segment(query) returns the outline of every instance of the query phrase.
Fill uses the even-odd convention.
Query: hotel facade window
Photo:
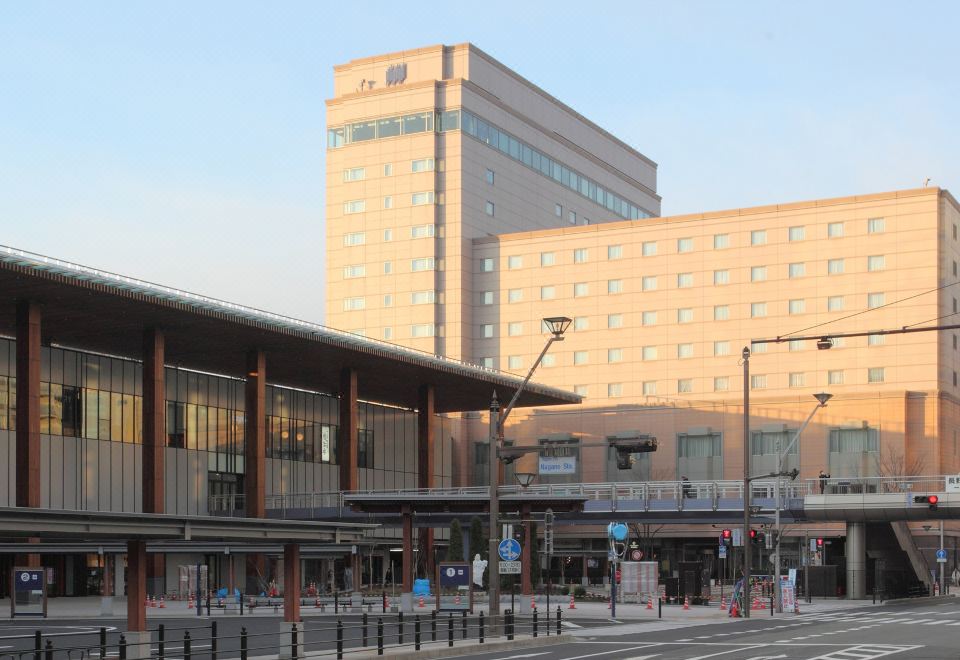
[[[547,267],[555,265],[555,252],[542,252],[540,256],[540,263],[541,267]]]
[[[655,256],[657,253],[657,243],[653,241],[642,242],[642,256],[647,257]]]
[[[480,327],[480,334],[481,338],[492,338],[494,335],[494,328],[493,324],[482,324]]]
[[[551,300],[555,298],[555,286],[542,286],[540,289],[540,300]]]
[[[347,247],[365,245],[365,232],[355,232],[351,233],[345,234],[343,238],[343,245]]]
[[[767,234],[765,230],[752,230],[751,233],[751,245],[756,246],[765,245],[767,242]]]
[[[588,317],[584,316],[579,316],[574,318],[573,327],[574,331],[583,331],[589,329],[589,321]]]
[[[495,215],[495,204],[490,201],[485,201],[485,212],[487,216],[494,217]]]
[[[715,270],[713,273],[713,283],[718,286],[725,285],[729,284],[729,270]]]
[[[623,281],[618,279],[614,280],[608,280],[608,284],[607,289],[608,294],[618,294],[623,292]]]
[[[679,394],[692,393],[693,391],[693,380],[688,378],[682,379],[677,379],[677,391]]]
[[[583,365],[588,363],[588,351],[575,351],[573,354],[573,361],[574,365]]]
[[[885,304],[885,294],[881,292],[876,292],[874,293],[868,293],[867,300],[867,306],[871,309],[880,307]]]
[[[344,267],[343,272],[343,277],[346,279],[364,277],[366,274],[365,269],[365,265],[361,264],[356,265],[351,265]]]
[[[392,196],[383,196],[383,209],[389,209],[393,208],[393,200]]]
[[[868,272],[874,272],[884,270],[885,266],[885,256],[883,255],[868,256]]]
[[[413,206],[428,205],[434,204],[435,199],[435,195],[433,191],[427,191],[425,192],[421,192],[413,193],[411,197],[411,203]]]
[[[492,305],[494,302],[494,291],[483,291],[481,297],[483,305]]]
[[[693,238],[681,238],[677,240],[677,253],[687,253],[693,251]]]
[[[725,249],[729,247],[729,234],[716,234],[713,238],[713,243],[714,249]]]
[[[833,222],[828,224],[827,228],[827,232],[828,238],[838,238],[844,236],[844,222]]]
[[[393,172],[393,168],[392,163],[386,163],[383,167],[383,173],[385,177],[388,176],[392,176]]]
[[[385,242],[389,242],[393,240],[393,230],[391,229],[385,229],[383,232],[383,241]]]
[[[508,336],[519,336],[523,334],[523,324],[520,322],[509,322],[508,325]]]
[[[841,370],[829,370],[828,373],[828,385],[840,385],[844,384],[844,372]]]
[[[608,397],[612,398],[621,397],[623,394],[623,383],[609,383],[607,393]]]
[[[790,263],[788,267],[788,278],[797,278],[805,276],[805,263]]]
[[[522,301],[522,297],[523,289],[509,289],[508,292],[508,303],[514,303]]]
[[[804,313],[805,309],[805,301],[802,299],[791,299],[788,303],[788,310],[789,314],[800,314]]]
[[[767,389],[767,374],[755,374],[751,376],[751,389]]]
[[[872,218],[868,219],[868,233],[872,234],[875,233],[883,233],[885,230],[885,218]]]
[[[879,468],[879,433],[877,429],[868,427],[858,427],[854,428],[835,428],[830,430],[829,439],[828,472],[833,477],[873,477],[878,476]]]
[[[788,379],[788,383],[789,387],[803,387],[805,384],[805,374],[802,372],[790,372]]]
[[[392,273],[393,272],[392,263],[393,262],[388,261],[383,263],[383,274],[388,275]]]
[[[508,368],[514,370],[521,369],[523,365],[522,361],[522,357],[514,355],[508,357]]]
[[[872,367],[868,369],[868,383],[872,384],[885,382],[885,368],[881,367]]]
[[[569,224],[574,225],[576,225],[577,219],[577,213],[572,210],[568,212],[568,220]]]
[[[678,273],[677,278],[677,288],[689,288],[693,286],[693,273]]]
[[[799,448],[800,442],[794,442],[787,452],[788,447],[797,430],[789,427],[778,431],[752,431],[751,436],[751,458],[752,470],[759,474],[777,472],[782,469],[788,471],[800,467],[799,456]],[[781,467],[779,458],[786,450]]]
[[[391,307],[393,304],[393,298],[392,294],[385,294],[383,297],[383,307]]]
[[[642,349],[642,359],[645,361],[650,361],[658,359],[658,348],[655,346],[643,346]]]
[[[486,169],[485,178],[486,182],[490,185],[495,185],[495,172],[490,169]]]
[[[607,325],[608,329],[617,329],[623,327],[623,315],[618,313],[616,314],[609,314],[607,317]]]
[[[729,378],[725,376],[719,377],[714,377],[714,383],[713,388],[715,392],[728,391],[729,389]]]
[[[416,159],[411,162],[411,171],[415,173],[433,171],[435,170],[435,160],[432,158],[425,158],[423,159]]]
[[[574,250],[574,263],[585,263],[588,261],[589,253],[588,249],[584,248],[579,248]]]
[[[608,349],[607,354],[607,363],[618,363],[623,361],[623,349],[617,348]]]
[[[608,260],[614,260],[621,259],[623,252],[622,245],[610,245],[607,249],[607,256]]]
[[[681,324],[686,323],[690,323],[693,321],[694,313],[693,308],[679,308],[677,311],[677,322]]]
[[[725,340],[723,341],[714,341],[714,348],[713,352],[714,356],[726,356],[730,354],[730,342]]]
[[[715,305],[714,308],[714,321],[722,321],[729,320],[729,305]]]
[[[436,298],[434,290],[426,290],[422,291],[416,291],[411,293],[411,305],[433,304]]]
[[[828,260],[828,275],[835,275],[844,273],[845,269],[844,259],[840,258]]]
[[[589,288],[587,283],[583,282],[579,283],[574,283],[574,297],[582,297],[587,296],[589,292]]]
[[[521,268],[523,263],[522,256],[517,255],[508,256],[507,265],[508,263],[508,269],[516,269]]]
[[[343,210],[343,214],[352,214],[361,213],[365,211],[365,200],[353,200],[344,203]]]
[[[361,181],[365,179],[365,170],[363,167],[347,168],[343,172],[343,181],[348,182]]]
[[[842,311],[844,308],[844,296],[829,296],[827,300],[827,307],[828,311]]]
[[[413,259],[411,262],[411,271],[416,272],[435,270],[435,260],[431,257],[423,258]]]
[[[767,278],[767,268],[764,266],[755,266],[751,268],[751,281],[754,282],[765,281]]]
[[[425,225],[417,225],[411,227],[411,238],[414,239],[434,237],[435,235],[435,225],[431,224],[427,224]]]
[[[657,276],[642,276],[642,291],[651,291],[657,289]]]
[[[555,203],[555,216],[558,217],[562,217],[563,213],[563,208],[561,204],[557,203],[556,205]]]
[[[431,337],[435,336],[435,326],[432,324],[415,324],[411,326],[411,337],[415,338],[426,337]]]
[[[644,396],[653,396],[657,394],[657,386],[656,381],[643,381],[642,386],[642,392]]]
[[[352,297],[344,299],[343,306],[344,311],[356,311],[365,309],[365,298],[361,297]]]
[[[677,345],[677,358],[682,359],[693,358],[693,343],[682,343]]]
[[[643,311],[641,317],[643,326],[651,326],[656,324],[657,320],[657,312],[653,311]]]
[[[789,241],[799,241],[804,240],[805,236],[805,227],[801,226],[794,226],[789,228],[788,233],[788,237]]]
[[[689,433],[677,433],[677,473],[687,477],[692,481],[711,481],[723,478],[723,467],[722,463],[723,449],[722,434],[705,429]]]
[[[480,268],[481,272],[493,272],[495,265],[494,259],[490,258],[482,258],[481,261],[481,266]]]
[[[767,307],[766,303],[751,303],[751,318],[767,317]]]
[[[885,344],[885,335],[876,334],[872,334],[867,336],[867,346],[877,346]]]

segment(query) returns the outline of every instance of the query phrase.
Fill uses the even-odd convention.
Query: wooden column
[[[433,385],[425,384],[420,386],[419,393],[417,426],[418,434],[418,487],[422,489],[433,488],[435,484],[435,439],[434,428],[435,404],[435,390]],[[432,579],[435,571],[434,532],[433,528],[421,528],[419,532],[420,536],[420,545],[424,553],[423,561],[427,577]],[[467,557],[467,562],[472,558]]]
[[[16,319],[16,375],[17,381],[16,414],[16,506],[21,507],[39,507],[41,502],[40,449],[40,374],[41,358],[40,325],[41,318],[39,306],[29,301],[23,300],[17,302]]]
[[[133,632],[141,632],[146,630],[146,611],[145,607],[146,589],[146,544],[144,540],[129,540],[127,546],[127,630]]]
[[[412,512],[409,505],[403,505],[402,510],[402,587],[401,593],[407,594],[412,593],[413,580],[412,573],[413,558],[412,527]]]
[[[265,387],[266,377],[265,354],[260,350],[252,350],[247,356],[247,373],[245,389],[245,462],[246,472],[244,481],[245,493],[245,508],[247,517],[261,518],[265,517],[265,458],[266,451],[265,420]]]
[[[346,367],[341,373],[340,384],[338,458],[340,474],[339,491],[350,491],[359,489],[358,456],[358,430],[357,377],[357,371]]]
[[[301,584],[300,571],[300,547],[298,543],[285,543],[284,548],[284,622],[289,623],[296,623],[301,621],[300,610],[300,588]]]
[[[165,421],[164,335],[160,329],[149,328],[144,331],[143,342],[143,376],[142,388],[143,394],[142,417],[142,477],[143,513],[164,513],[164,475]]]

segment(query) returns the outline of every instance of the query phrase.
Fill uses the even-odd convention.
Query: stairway
[[[901,549],[905,554],[916,576],[918,581],[922,582],[929,590],[931,586],[931,580],[929,567],[925,557],[918,548],[906,522],[902,521],[897,521],[889,523],[892,529],[899,545]]]

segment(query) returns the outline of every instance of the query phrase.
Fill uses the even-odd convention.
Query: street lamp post
[[[749,408],[750,378],[749,368],[750,348],[745,346],[742,350],[743,378],[743,479],[743,495],[744,517],[742,538],[743,550],[743,560],[742,613],[745,618],[749,618],[751,609],[750,590],[751,557],[750,524],[750,490],[751,486],[750,471],[750,415]]]
[[[489,477],[490,481],[489,526],[490,536],[488,554],[489,582],[489,613],[491,617],[497,616],[500,610],[499,593],[499,557],[498,550],[499,542],[497,531],[499,527],[499,501],[498,497],[499,477],[498,449],[502,443],[505,422],[532,376],[553,343],[564,339],[563,335],[572,321],[569,317],[550,317],[542,319],[549,328],[551,335],[538,357],[517,389],[507,406],[502,411],[495,391],[493,395],[490,408],[489,431]]]
[[[776,537],[774,571],[774,586],[778,613],[783,611],[780,579],[781,561],[781,524],[780,520],[781,498],[781,479],[783,471],[783,461],[819,409],[826,406],[827,401],[832,398],[832,394],[822,392],[812,395],[817,399],[818,403],[794,435],[786,447],[781,452],[778,446],[778,464],[776,480],[776,502],[775,521]]]

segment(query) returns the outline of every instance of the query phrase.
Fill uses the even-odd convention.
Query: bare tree
[[[904,452],[891,447],[886,451],[880,453],[877,459],[877,472],[880,477],[904,478],[921,475],[925,467],[925,462],[923,458],[918,456],[908,460]],[[887,492],[898,492],[902,490],[901,485],[897,483],[886,483]]]

